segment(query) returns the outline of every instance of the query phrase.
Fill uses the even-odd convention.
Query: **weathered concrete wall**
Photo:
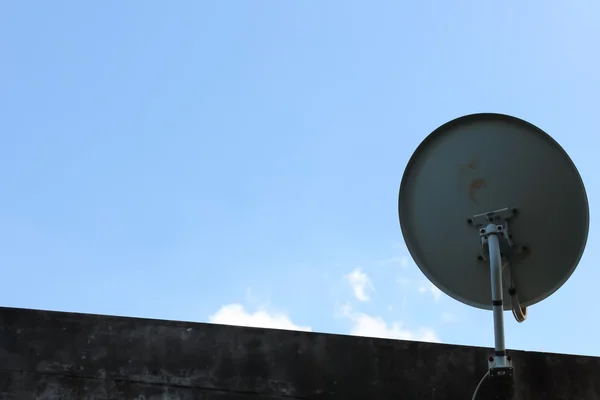
[[[424,399],[447,400],[470,399],[474,388],[487,369],[485,361],[490,349],[276,330],[231,327],[216,325],[4,308],[0,308],[0,399],[198,399],[202,400],[363,399]],[[566,399],[571,400],[600,399],[600,358],[514,351],[510,353],[515,363],[514,399]],[[477,399],[490,399],[491,386],[485,383]]]

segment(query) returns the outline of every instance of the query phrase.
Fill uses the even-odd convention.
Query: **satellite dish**
[[[503,310],[512,310],[518,321],[526,318],[525,308],[547,298],[563,285],[578,265],[587,241],[589,222],[588,200],[582,180],[575,166],[565,151],[549,135],[528,122],[504,114],[482,113],[460,117],[439,127],[422,142],[409,160],[400,185],[398,207],[401,230],[408,249],[416,264],[427,278],[448,296],[473,307],[494,310],[496,355],[490,363],[490,372],[494,372],[494,366],[505,372],[511,372],[512,368],[504,353]]]

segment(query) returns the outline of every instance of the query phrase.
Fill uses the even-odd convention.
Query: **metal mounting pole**
[[[497,233],[495,232],[488,235],[489,259],[490,265],[491,287],[494,325],[495,355],[498,359],[506,357],[506,353],[504,333],[503,304],[502,271],[502,265],[499,239]],[[495,224],[492,228],[496,229]]]
[[[485,260],[489,262],[492,304],[494,327],[494,354],[488,358],[489,371],[486,375],[493,381],[495,399],[505,399],[512,398],[513,390],[513,370],[511,357],[506,354],[504,330],[503,279],[503,256],[502,251],[508,251],[507,257],[510,257],[514,244],[509,233],[507,220],[516,214],[516,209],[506,208],[475,215],[467,220],[468,224],[478,226],[482,251],[478,256],[478,260]],[[478,394],[476,389],[473,398]],[[509,262],[505,257],[504,262]]]
[[[504,332],[504,320],[503,316],[504,308],[503,304],[502,265],[502,257],[500,247],[500,236],[504,234],[502,225],[488,224],[486,227],[481,229],[480,233],[482,237],[482,241],[487,244],[489,255],[489,260],[491,283],[492,305],[494,325],[494,331],[495,349],[494,356],[490,357],[489,364],[491,377],[512,375],[512,363],[506,352]]]

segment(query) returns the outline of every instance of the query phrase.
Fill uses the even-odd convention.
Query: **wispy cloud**
[[[440,300],[442,294],[441,290],[431,283],[421,285],[418,289],[418,292],[423,294],[428,293],[430,293],[436,303]]]
[[[434,285],[432,284],[430,284],[429,289],[430,292],[434,298],[434,301],[437,303],[439,301],[442,294],[441,290]]]
[[[440,339],[434,330],[427,328],[420,328],[414,331],[405,328],[402,323],[398,321],[390,323],[388,323],[382,318],[378,316],[373,316],[360,312],[354,312],[348,305],[344,309],[344,316],[350,320],[352,324],[350,331],[351,335],[370,337],[406,340],[411,340],[429,342],[440,342]]]
[[[392,243],[392,247],[396,249],[399,249],[406,250],[406,246],[404,242],[402,241],[396,241]]]
[[[352,289],[356,298],[360,301],[368,301],[370,298],[368,291],[372,290],[373,286],[368,276],[358,268],[357,268],[349,274],[345,276],[345,277]]]
[[[381,261],[380,259],[379,264],[386,265],[398,265],[403,268],[404,268],[408,267],[410,262],[410,258],[406,256],[397,256],[382,260]]]
[[[411,281],[410,279],[403,277],[397,279],[397,283],[401,286],[406,286],[410,285]]]
[[[460,318],[456,315],[452,313],[448,312],[443,312],[441,315],[441,321],[445,323],[450,323],[459,322],[460,320]]]

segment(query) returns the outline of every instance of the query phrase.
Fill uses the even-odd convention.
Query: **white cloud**
[[[350,335],[380,338],[396,339],[401,340],[409,340],[429,342],[440,342],[436,333],[431,329],[425,328],[421,328],[416,331],[411,331],[404,328],[400,322],[394,322],[389,324],[380,317],[375,317],[359,312],[353,312],[347,305],[344,310],[344,315],[351,320],[352,324]]]
[[[288,316],[282,313],[270,313],[264,310],[259,310],[252,313],[246,312],[241,304],[230,304],[222,307],[214,314],[209,317],[209,322],[217,324],[244,326],[276,329],[280,329],[302,331],[312,331],[311,327],[305,326],[300,326],[293,323]]]
[[[345,277],[349,283],[353,291],[356,298],[360,301],[367,301],[371,298],[367,292],[373,288],[372,284],[368,276],[359,269],[361,268],[357,268]]]

